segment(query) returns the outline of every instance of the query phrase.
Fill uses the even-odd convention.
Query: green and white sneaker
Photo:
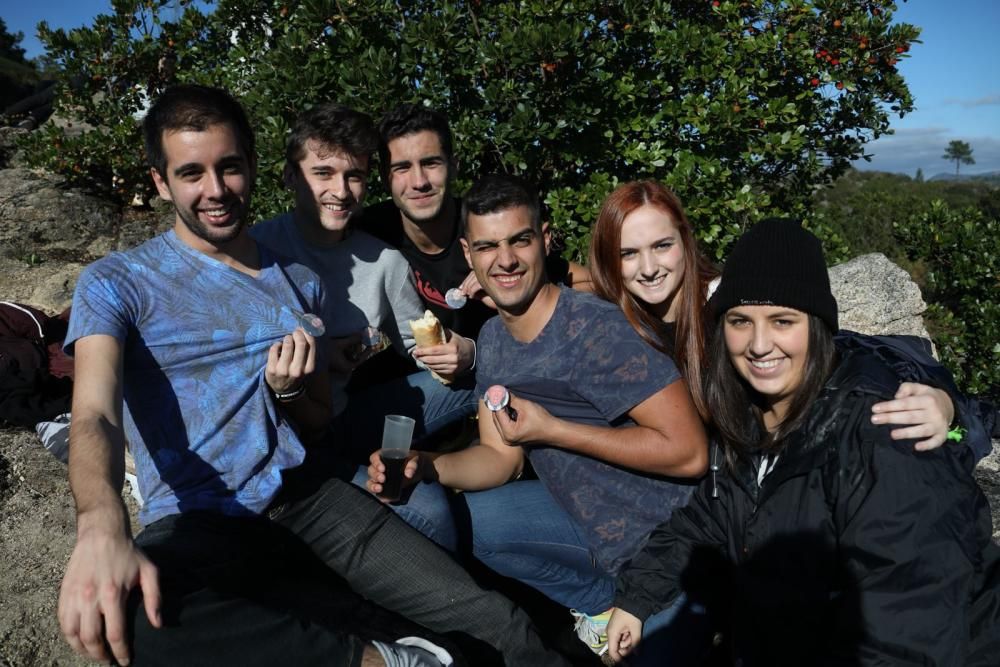
[[[590,648],[597,655],[604,656],[608,650],[607,626],[613,609],[609,609],[604,612],[595,616],[591,616],[575,610],[569,610],[575,621],[574,628],[578,638]]]

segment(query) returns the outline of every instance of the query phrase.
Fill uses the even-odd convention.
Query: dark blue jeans
[[[611,607],[615,589],[613,576],[597,565],[582,530],[551,495],[540,480],[512,482],[490,490],[461,493],[456,501],[466,503],[473,554],[494,571],[527,584],[563,606],[592,615],[600,614]],[[695,664],[706,641],[707,624],[704,608],[690,604],[683,594],[674,603],[645,620],[643,627],[645,649],[631,659],[629,665]],[[436,536],[445,535],[454,527],[447,522],[448,506],[444,496],[434,492],[437,485],[420,485],[407,504],[392,506],[400,516],[426,534]]]
[[[581,529],[549,493],[540,480],[514,482],[489,490],[461,494],[467,506],[471,523],[472,546],[474,555],[495,571],[528,584],[562,605],[592,615],[600,614],[610,607],[615,592],[614,579],[596,564]]]
[[[346,581],[356,593],[437,633],[466,635],[494,647],[508,665],[564,665],[564,659],[544,647],[526,614],[501,595],[481,589],[453,559],[362,490],[338,477],[326,477],[317,465],[293,471],[268,517],[237,518],[201,513],[174,515],[150,525],[136,540],[162,572],[165,629],[151,629],[140,607],[134,615],[137,664],[308,664],[357,665],[361,640],[318,622],[312,613],[309,586],[297,583],[291,553],[304,550]]]

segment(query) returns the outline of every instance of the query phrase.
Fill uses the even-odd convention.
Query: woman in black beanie
[[[888,428],[870,423],[870,405],[893,395],[898,380],[878,356],[862,348],[837,349],[833,339],[838,317],[818,239],[791,220],[767,220],[753,227],[735,246],[711,303],[717,324],[705,383],[708,406],[722,443],[723,457],[714,452],[712,471],[684,509],[652,533],[645,548],[618,576],[615,612],[608,626],[609,649],[615,659],[627,658],[637,648],[643,621],[683,591],[715,608],[727,607],[726,633],[735,661],[741,665],[874,664],[993,665],[1000,652],[1000,550],[991,540],[989,506],[971,475],[973,452],[966,447],[949,446],[915,454],[912,441],[891,439]]]

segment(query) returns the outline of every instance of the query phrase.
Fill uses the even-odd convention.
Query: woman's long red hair
[[[637,181],[623,184],[608,196],[592,229],[589,266],[597,295],[619,306],[627,319],[640,336],[656,349],[672,356],[686,380],[694,402],[704,420],[708,417],[702,385],[703,371],[707,367],[704,313],[708,283],[719,273],[699,250],[692,228],[677,197],[662,184],[652,181]],[[664,324],[648,307],[629,292],[623,281],[621,255],[621,230],[625,217],[644,205],[651,205],[667,214],[677,229],[684,259],[684,270],[679,288],[673,298],[677,300],[676,313],[675,349],[670,350],[664,336]]]

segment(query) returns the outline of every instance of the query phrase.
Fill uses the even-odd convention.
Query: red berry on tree
[[[815,87],[819,85],[820,84],[820,80],[819,79],[814,77],[810,80],[810,84]]]
[[[844,84],[843,83],[838,81],[835,85],[838,90],[842,90],[844,88]]]

